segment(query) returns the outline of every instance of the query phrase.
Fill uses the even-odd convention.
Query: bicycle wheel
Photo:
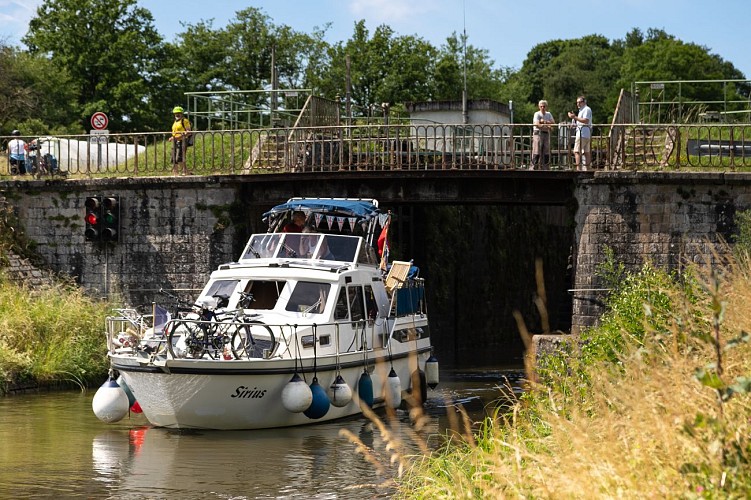
[[[208,339],[210,340],[207,352],[210,358],[215,359],[220,359],[225,357],[225,351],[227,355],[226,359],[230,359],[230,355],[228,351],[231,339],[229,333],[229,325],[222,322],[207,324],[207,331]]]
[[[260,358],[264,358],[264,351],[271,354],[275,345],[275,338],[272,329],[268,326],[259,322],[251,322],[240,325],[232,335],[231,346],[232,352],[236,359]]]
[[[189,321],[178,321],[173,324],[173,327],[168,336],[167,346],[173,358],[192,358],[197,359],[202,358],[206,348],[205,340],[206,334],[199,324]]]

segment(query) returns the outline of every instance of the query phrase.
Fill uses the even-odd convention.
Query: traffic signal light
[[[85,217],[85,239],[88,241],[99,241],[102,227],[102,201],[100,197],[95,196],[85,198],[85,206],[86,212]]]
[[[110,242],[114,242],[118,241],[120,230],[120,210],[119,197],[114,196],[110,197],[102,197],[102,209],[101,213],[102,219],[102,228],[100,234],[101,241]]]

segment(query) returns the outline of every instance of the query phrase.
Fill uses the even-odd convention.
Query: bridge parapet
[[[411,124],[382,124],[195,131],[195,145],[185,148],[186,162],[190,173],[206,175],[225,175],[306,172],[325,172],[415,170],[501,171],[531,169],[534,127],[530,124],[491,124],[479,125],[415,123]],[[647,171],[652,170],[706,172],[732,171],[751,167],[751,125],[707,124],[612,124],[593,126],[591,170]],[[35,142],[37,147],[28,151],[25,168],[38,177],[66,176],[93,177],[140,177],[172,175],[173,143],[169,141],[170,133],[150,133],[40,137],[24,137],[27,143]],[[560,124],[551,131],[549,170],[574,170],[572,130],[568,124]],[[7,154],[0,157],[0,176],[11,176]],[[0,143],[8,142],[9,137],[0,137]]]

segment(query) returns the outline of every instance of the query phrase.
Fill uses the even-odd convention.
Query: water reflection
[[[103,424],[90,411],[94,390],[87,393],[57,393],[0,398],[0,498],[24,498],[58,496],[69,498],[260,498],[388,498],[392,491],[379,485],[390,478],[377,476],[375,470],[338,431],[349,430],[367,446],[377,451],[385,448],[382,438],[367,419],[361,418],[296,428],[253,431],[177,431],[149,427],[142,415],[133,414],[118,424]],[[462,402],[475,420],[493,411],[501,392],[498,388],[507,372],[495,371],[442,375],[441,387],[429,395],[427,426],[418,433],[431,446],[437,446],[448,428],[454,425],[446,416],[453,400]],[[395,432],[406,443],[410,442],[412,430],[407,412],[399,412]]]
[[[146,492],[152,496],[213,496],[239,498],[287,498],[308,497],[321,498],[369,480],[367,468],[329,425],[271,431],[190,432],[141,427],[127,431],[107,431],[95,436],[93,444],[93,464],[98,480],[112,484],[110,495],[129,496],[136,492]],[[364,425],[357,420],[332,427],[360,428]],[[369,498],[380,493],[374,489],[364,495]]]

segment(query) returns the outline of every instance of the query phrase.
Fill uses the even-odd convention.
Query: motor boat
[[[428,388],[438,384],[438,365],[432,351],[423,278],[412,261],[389,261],[388,236],[392,213],[380,210],[376,199],[293,198],[263,214],[269,232],[251,235],[238,261],[224,264],[214,271],[186,314],[154,303],[150,314],[139,314],[133,309],[121,309],[107,319],[106,328],[110,375],[91,402],[96,416],[107,423],[122,420],[130,408],[140,410],[151,424],[157,427],[230,430],[290,427],[359,415],[366,408],[424,403]],[[293,218],[304,214],[305,228],[286,233]]]

